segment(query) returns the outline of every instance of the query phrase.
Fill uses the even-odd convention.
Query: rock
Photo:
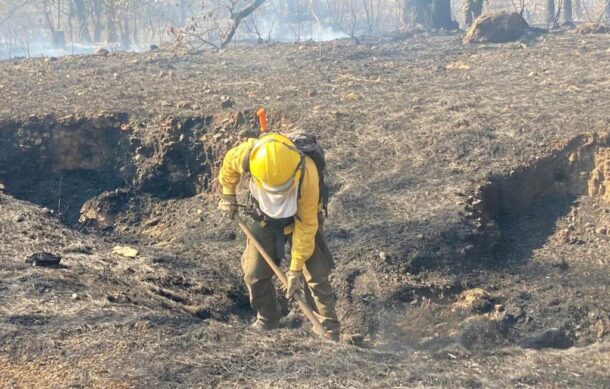
[[[476,43],[500,43],[518,40],[524,33],[528,27],[527,23],[519,13],[500,12],[484,15],[477,19],[466,33],[463,39],[463,44]]]
[[[599,235],[607,235],[608,229],[608,228],[604,226],[595,230],[595,233]]]
[[[0,193],[3,193],[5,189],[5,187],[1,182],[0,184]]]
[[[109,51],[107,49],[101,48],[97,48],[99,49],[95,50],[94,55],[99,56],[107,57],[109,55]]]
[[[38,252],[30,255],[26,258],[25,263],[30,263],[34,266],[47,267],[58,267],[61,260],[61,256],[47,252]]]
[[[20,214],[16,216],[13,219],[13,221],[17,223],[22,222],[25,220],[25,216],[22,214]]]
[[[131,258],[135,258],[138,254],[139,253],[137,250],[127,246],[115,246],[112,250],[114,254],[116,254]]]
[[[159,50],[159,46],[157,45],[152,44],[151,46],[150,44],[150,51],[154,51]]]
[[[48,57],[44,59],[44,62],[53,62],[58,61],[58,58],[56,57]]]
[[[71,296],[72,300],[80,300],[80,296],[76,293],[73,293]]]
[[[221,99],[221,108],[223,108],[225,109],[233,107],[235,103],[230,97],[226,96],[222,96]]]
[[[529,337],[520,342],[520,346],[524,348],[536,349],[549,348],[567,349],[573,346],[574,344],[573,340],[569,338],[565,332],[557,328],[552,328],[535,333]]]

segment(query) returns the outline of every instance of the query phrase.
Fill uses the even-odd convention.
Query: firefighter
[[[338,339],[340,329],[335,307],[335,296],[328,278],[332,267],[332,257],[322,235],[322,206],[320,192],[320,173],[313,159],[299,150],[288,137],[275,133],[268,133],[257,139],[249,139],[228,151],[224,158],[219,176],[222,192],[219,207],[231,220],[237,212],[236,190],[241,177],[249,176],[248,188],[254,211],[250,213],[254,221],[248,226],[254,236],[277,262],[283,259],[285,242],[289,242],[291,248],[286,297],[291,298],[297,293],[305,293],[313,303],[313,309],[321,323],[334,339]],[[248,240],[241,262],[251,305],[257,313],[257,318],[251,327],[258,330],[269,330],[279,327],[280,310],[272,280],[273,272],[252,243]]]

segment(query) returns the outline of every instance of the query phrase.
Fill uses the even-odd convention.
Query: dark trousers
[[[258,319],[265,322],[276,324],[280,318],[280,308],[278,304],[275,288],[272,282],[273,272],[248,238],[247,246],[242,256],[241,262],[244,273],[244,280],[248,289],[251,306],[256,310]],[[331,270],[330,261],[317,242],[314,252],[305,263],[303,274],[310,296],[314,312],[327,331],[339,332],[339,324],[335,308],[335,296],[328,278]],[[261,225],[256,222],[250,224],[249,228],[252,233],[272,258],[276,258],[277,245],[275,232],[273,228]]]

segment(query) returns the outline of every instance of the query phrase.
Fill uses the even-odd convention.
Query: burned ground
[[[9,387],[205,387],[209,386],[336,387],[608,387],[610,210],[608,173],[610,76],[609,36],[562,32],[515,44],[462,46],[460,36],[385,37],[361,42],[261,46],[211,54],[191,55],[162,52],[60,58],[56,61],[28,60],[0,63],[0,179],[5,193],[0,195],[0,337],[1,381]],[[252,318],[238,265],[245,238],[217,213],[214,178],[224,150],[256,129],[252,111],[262,105],[268,108],[272,125],[281,130],[300,128],[316,133],[327,152],[332,199],[325,229],[338,266],[332,277],[345,334],[344,344],[330,344],[310,337],[305,326],[258,335],[245,328]],[[29,254],[44,251],[63,256],[60,268],[33,267],[24,261]],[[115,244],[138,248],[139,256],[130,259],[111,253]],[[351,335],[363,336],[360,347],[349,344]]]

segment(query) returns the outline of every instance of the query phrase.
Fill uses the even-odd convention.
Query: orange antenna
[[[261,107],[256,113],[259,120],[260,130],[261,133],[264,133],[268,131],[267,123],[266,112],[265,108]]]

